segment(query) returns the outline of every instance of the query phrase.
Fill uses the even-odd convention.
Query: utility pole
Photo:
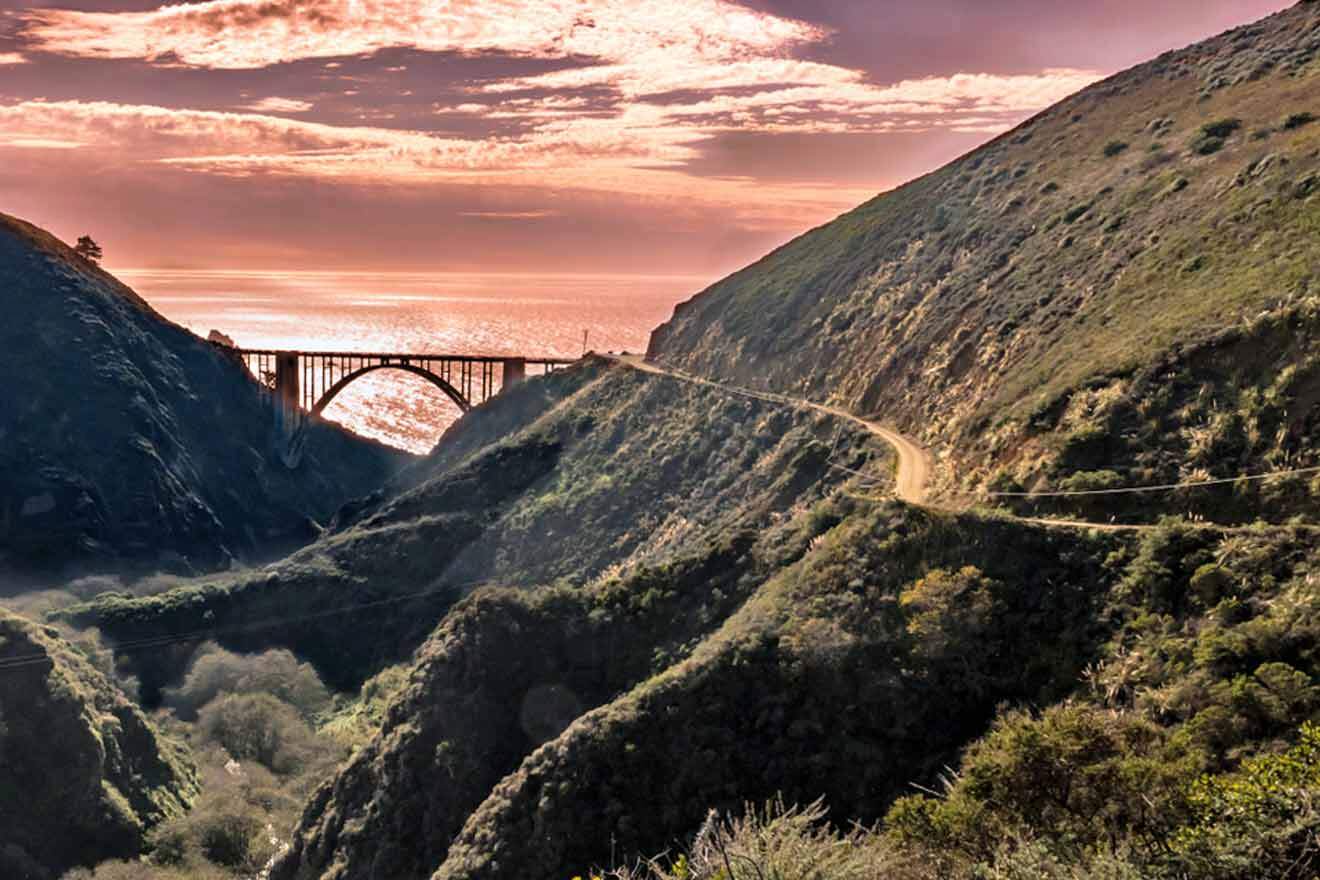
[[[588,341],[589,329],[584,329],[583,338],[583,343],[582,354],[584,358],[587,353],[588,347]]]

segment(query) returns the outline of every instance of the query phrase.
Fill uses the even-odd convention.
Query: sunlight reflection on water
[[[584,275],[532,276],[449,273],[274,273],[207,271],[123,270],[116,273],[164,315],[203,336],[216,328],[244,347],[258,348],[576,357],[581,354],[583,330],[588,331],[591,349],[643,351],[651,330],[670,316],[674,305],[704,287],[709,279],[686,276],[657,277]],[[459,413],[456,406],[430,384],[406,373],[383,370],[351,384],[324,412],[357,432],[417,452],[425,452]]]

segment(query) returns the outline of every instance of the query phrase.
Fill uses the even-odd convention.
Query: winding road
[[[721,383],[652,362],[639,355],[621,354],[601,354],[604,359],[639,371],[716,389],[729,394],[746,397],[797,409],[807,409],[855,424],[887,443],[894,450],[897,459],[895,494],[898,499],[913,505],[954,512],[966,510],[974,506],[970,500],[959,504],[946,501],[934,505],[927,499],[932,467],[932,456],[926,448],[900,432],[875,421],[865,419],[843,409],[771,392],[759,391]],[[1082,520],[1056,519],[1013,515],[1014,520],[1054,528],[1092,530],[1111,532],[1140,532],[1157,528],[1150,524],[1104,523]],[[1255,527],[1202,522],[1202,526],[1226,532],[1248,532]],[[1304,524],[1291,526],[1320,534],[1320,525]],[[1139,488],[1125,491],[1149,491]]]
[[[770,392],[759,391],[721,383],[648,361],[643,356],[626,354],[602,354],[605,359],[636,370],[718,390],[731,394],[799,409],[808,409],[856,424],[887,443],[895,452],[897,460],[895,494],[900,500],[913,505],[955,511],[971,508],[971,503],[932,505],[928,500],[928,489],[932,468],[932,457],[928,450],[911,438],[878,422],[862,418],[841,408]],[[1148,524],[1099,523],[1088,521],[1014,516],[1019,521],[1055,528],[1098,530],[1114,532],[1146,531],[1155,527]]]
[[[714,388],[731,394],[802,409],[808,409],[852,423],[866,430],[893,448],[897,458],[895,493],[899,499],[914,505],[926,505],[932,460],[928,451],[914,440],[893,429],[874,421],[864,419],[843,409],[774,393],[753,390],[720,383],[648,361],[639,355],[617,355],[609,354],[602,357],[642,372],[669,377],[693,384]]]

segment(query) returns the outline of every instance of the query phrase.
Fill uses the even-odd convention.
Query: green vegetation
[[[113,880],[130,877],[145,880],[172,880],[185,877],[236,878],[257,876],[286,845],[288,830],[294,825],[305,801],[346,755],[346,748],[308,719],[329,709],[328,691],[305,664],[298,664],[285,650],[244,657],[207,644],[198,654],[179,688],[168,695],[181,715],[163,709],[155,720],[179,740],[188,740],[197,761],[199,791],[187,813],[178,812],[156,825],[144,839],[144,856],[131,861],[112,861],[68,873],[65,880]]]
[[[1320,126],[1281,126],[1280,108],[1307,107],[1317,84],[1316,4],[1300,4],[1260,24],[1135,68],[1084,91],[946,168],[894,190],[799,238],[678,307],[672,320],[654,333],[651,352],[684,369],[748,385],[839,402],[859,413],[879,415],[945,454],[951,494],[963,494],[1006,466],[1025,487],[1055,488],[1074,471],[1053,468],[1060,441],[1080,422],[1082,400],[1097,401],[1095,382],[1117,391],[1136,375],[1152,391],[1156,376],[1173,391],[1167,401],[1151,393],[1139,401],[1145,421],[1176,421],[1187,379],[1207,390],[1228,386],[1227,373],[1240,389],[1266,389],[1281,369],[1302,369],[1309,356],[1304,347],[1250,349],[1260,321],[1283,324],[1316,302],[1315,242],[1320,231]],[[1238,471],[1272,471],[1275,442],[1305,450],[1295,465],[1315,464],[1320,441],[1313,421],[1300,420],[1281,437],[1263,437],[1235,466]],[[1134,467],[1125,459],[1092,461],[1085,471],[1114,471],[1129,485],[1147,482],[1145,468],[1175,473],[1177,445],[1156,440],[1155,461]],[[1144,518],[1188,511],[1182,497],[1145,498]],[[1250,491],[1237,500],[1238,517],[1277,514]],[[1055,407],[1069,417],[1033,433],[1032,415]],[[1116,454],[1126,454],[1123,427],[1101,423]],[[1096,161],[1125,142],[1138,160]],[[1305,509],[1306,501],[1294,501],[1278,520]],[[1247,131],[1269,131],[1265,141],[1240,136]]]
[[[1212,155],[1224,148],[1228,138],[1242,128],[1242,120],[1234,118],[1218,120],[1204,124],[1198,132],[1192,144],[1192,148],[1195,153],[1204,156]]]
[[[1283,125],[1284,131],[1291,131],[1309,125],[1317,120],[1316,114],[1309,112],[1300,112],[1289,115],[1284,121]]]
[[[501,397],[474,413],[432,459],[415,468],[400,491],[354,513],[323,539],[273,565],[199,579],[157,595],[132,597],[113,592],[59,613],[62,619],[97,628],[116,639],[138,639],[176,632],[216,630],[229,649],[288,648],[314,665],[319,675],[337,690],[354,690],[381,669],[404,661],[425,640],[455,601],[481,584],[534,586],[569,579],[582,582],[699,551],[718,536],[773,527],[789,511],[812,504],[850,476],[828,464],[867,469],[888,480],[889,448],[859,429],[670,380],[654,379],[594,361],[531,384],[522,396]],[[158,702],[189,660],[187,648],[130,656],[149,705]],[[530,411],[530,422],[510,431],[509,421]],[[326,612],[364,604],[370,608],[338,616]],[[353,637],[366,627],[374,634],[369,641]]]
[[[84,861],[136,854],[150,829],[183,813],[197,792],[196,774],[188,751],[164,734],[122,695],[115,683],[79,649],[61,638],[53,628],[43,627],[0,609],[0,658],[7,664],[0,678],[0,824],[4,829],[4,844],[0,849],[0,875],[47,880]]]

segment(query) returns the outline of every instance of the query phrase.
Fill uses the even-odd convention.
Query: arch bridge
[[[385,353],[263,350],[238,348],[237,353],[259,382],[269,389],[283,409],[319,416],[339,393],[358,378],[379,370],[398,370],[416,375],[434,384],[464,412],[490,399],[528,376],[548,373],[576,361],[560,358],[447,354]]]

